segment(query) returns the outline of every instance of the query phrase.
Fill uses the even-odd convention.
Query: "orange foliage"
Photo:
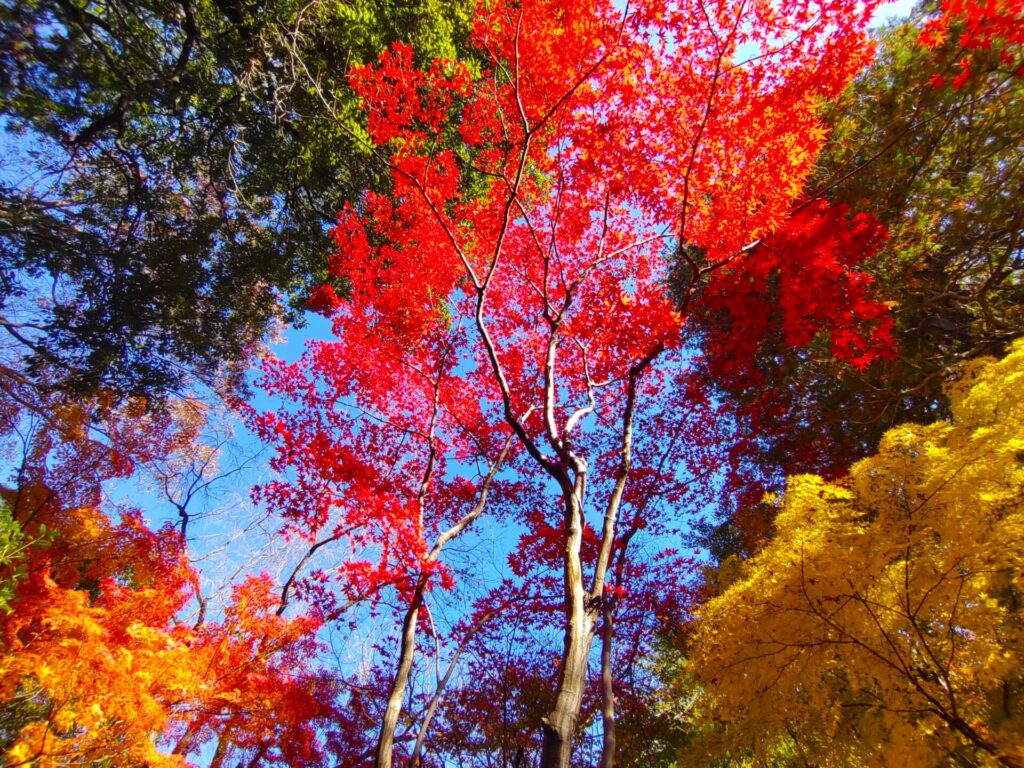
[[[21,437],[17,487],[0,491],[30,545],[20,555],[19,563],[3,567],[0,578],[16,585],[8,614],[0,618],[0,709],[19,725],[4,748],[6,765],[80,765],[103,759],[118,765],[181,766],[209,740],[218,740],[218,755],[245,751],[264,763],[315,764],[320,754],[313,723],[327,713],[331,697],[303,664],[316,651],[313,638],[319,622],[311,617],[288,619],[276,615],[279,599],[268,577],[252,577],[236,588],[222,622],[191,626],[178,620],[183,609],[196,594],[199,582],[178,532],[168,525],[153,532],[137,510],[121,511],[114,520],[102,507],[101,483],[131,473],[135,462],[197,449],[202,426],[201,409],[183,408],[173,416],[147,414],[143,403],[63,405],[35,400],[22,392],[23,407],[3,407],[0,435]],[[102,418],[102,433],[91,428],[95,417]],[[175,740],[169,755],[157,747]]]

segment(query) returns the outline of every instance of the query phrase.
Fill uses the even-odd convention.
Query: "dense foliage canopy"
[[[31,766],[539,766],[1023,766],[1024,350],[1020,91],[1024,68],[1024,4],[1017,0],[931,1],[871,37],[876,0],[491,0],[477,3],[254,0],[0,0],[0,97],[5,163],[0,169],[0,593],[0,753],[5,764]],[[306,308],[331,332],[275,356],[264,349],[277,325],[301,322]]]
[[[874,294],[888,302],[892,349],[865,367],[829,353],[827,337],[821,337],[807,350],[786,343],[783,297],[752,291],[752,297],[769,311],[749,313],[772,329],[758,337],[754,369],[708,379],[739,412],[739,434],[751,465],[713,540],[727,551],[754,550],[770,529],[771,508],[757,504],[761,492],[781,490],[787,474],[811,472],[833,477],[873,451],[885,430],[907,421],[928,422],[949,416],[944,387],[956,365],[979,356],[1005,354],[1009,343],[1024,332],[1022,283],[1024,214],[1019,197],[1024,171],[1024,120],[1019,48],[957,36],[973,22],[951,14],[938,26],[926,5],[910,18],[881,30],[877,59],[824,113],[832,130],[807,186],[812,193],[871,216],[886,228],[887,241],[858,266],[871,277]],[[712,311],[701,318],[714,339],[722,319]],[[948,30],[922,46],[922,25]]]
[[[977,764],[1024,765],[1021,658],[1024,648],[1021,596],[1024,567],[1024,390],[1024,344],[1018,342],[1003,361],[981,360],[963,368],[951,395],[951,419],[924,426],[902,425],[886,432],[875,454],[856,464],[845,478],[831,483],[811,474],[793,477],[777,503],[776,535],[756,556],[737,566],[730,586],[700,609],[690,647],[692,668],[709,693],[698,705],[712,754],[788,752],[806,760],[847,765],[933,766],[955,758]],[[690,760],[700,766],[709,754],[697,748]]]
[[[100,385],[114,391],[158,396],[185,383],[189,372],[209,382],[230,374],[236,386],[273,320],[299,319],[311,286],[323,278],[330,245],[325,232],[339,208],[373,183],[376,172],[358,141],[358,101],[345,85],[347,68],[372,58],[394,39],[412,40],[423,58],[454,55],[467,23],[468,9],[459,3],[413,2],[174,0],[83,2],[76,0],[6,1],[0,5],[0,110],[10,151],[0,175],[0,285],[4,298],[1,328],[43,384],[81,391]]]

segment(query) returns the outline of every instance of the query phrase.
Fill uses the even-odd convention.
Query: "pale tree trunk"
[[[459,645],[445,672],[443,677],[437,680],[437,686],[423,717],[410,758],[409,765],[413,768],[418,768],[422,761],[422,755],[430,725],[439,704],[461,656],[474,636],[484,625],[501,612],[502,608],[489,611],[479,618],[470,628]]]
[[[418,580],[403,622],[399,662],[392,685],[378,741],[375,759],[375,768],[389,768],[392,764],[394,740],[415,653],[415,640],[419,610],[422,606],[429,577],[423,573]],[[445,545],[464,531],[481,515],[486,507],[491,484],[511,449],[513,437],[509,435],[498,458],[491,466],[481,485],[477,503],[450,528],[440,535],[426,558],[426,562],[432,563],[437,561]],[[422,508],[427,486],[432,476],[434,461],[431,457],[421,489],[420,504]],[[417,751],[423,746],[418,739]],[[434,432],[431,424],[431,437]]]
[[[419,611],[422,605],[425,580],[421,576],[403,621],[399,663],[391,688],[378,740],[375,761],[375,768],[390,768],[392,763],[394,740],[415,653],[415,638]]]
[[[595,629],[595,617],[583,583],[582,563],[580,555],[583,525],[581,506],[575,494],[567,503],[567,528],[564,556],[564,583],[566,607],[566,621],[563,653],[556,686],[556,700],[553,710],[544,720],[541,768],[563,768],[569,764],[572,751],[572,743],[585,686],[588,661]]]
[[[631,469],[632,433],[638,382],[651,362],[661,351],[660,345],[630,369],[620,451],[620,464],[605,512],[600,546],[590,591],[585,588],[581,559],[583,524],[583,507],[587,478],[587,462],[566,449],[565,453],[575,472],[575,480],[570,491],[563,482],[566,513],[565,547],[563,560],[566,615],[564,650],[556,688],[556,704],[544,723],[541,768],[567,768],[571,759],[572,741],[586,683],[588,662],[599,613],[598,606],[605,604],[605,581],[614,546],[617,516]],[[614,708],[611,690],[610,650],[612,641],[610,621],[606,621],[602,655],[609,653],[609,665],[602,664],[602,679],[607,675],[607,692],[603,689],[603,707],[610,707],[611,729],[605,719],[605,739],[612,739],[611,754],[602,756],[602,762],[614,759]]]

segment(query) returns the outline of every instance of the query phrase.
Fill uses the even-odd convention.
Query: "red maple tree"
[[[483,68],[439,60],[418,68],[414,51],[400,44],[350,76],[367,109],[372,153],[389,168],[389,189],[340,212],[330,272],[349,294],[321,287],[310,306],[332,318],[335,341],[313,343],[297,364],[267,363],[265,387],[293,405],[251,419],[265,440],[278,447],[275,462],[283,477],[258,491],[283,516],[289,534],[307,538],[310,556],[333,543],[364,554],[297,579],[328,617],[393,587],[403,602],[400,648],[376,753],[377,766],[391,765],[398,719],[415,655],[417,626],[430,589],[454,586],[443,548],[480,517],[518,514],[528,531],[514,557],[555,562],[556,624],[562,643],[541,728],[541,765],[567,766],[586,691],[594,637],[636,570],[618,557],[653,512],[636,489],[653,482],[670,510],[674,483],[714,472],[712,454],[668,451],[664,440],[678,431],[689,446],[714,438],[679,428],[704,402],[688,373],[698,340],[686,338],[687,316],[704,300],[733,318],[713,350],[723,359],[741,359],[762,331],[767,294],[779,303],[788,342],[799,345],[829,331],[835,352],[860,365],[878,352],[885,314],[853,267],[878,236],[872,224],[811,202],[793,211],[825,135],[816,114],[821,101],[837,94],[871,55],[864,28],[876,4],[831,0],[651,1],[563,3],[527,0],[492,3],[478,11],[472,38]],[[687,265],[681,301],[673,300],[665,284],[675,262]],[[614,723],[612,675],[602,681],[605,729]],[[531,564],[513,565],[513,578],[531,579]],[[614,761],[614,739],[609,739],[602,761]]]
[[[963,87],[973,72],[975,54],[980,50],[996,49],[999,53],[1000,62],[1012,76],[1024,77],[1024,4],[1019,0],[942,0],[937,13],[928,20],[921,32],[921,42],[927,46],[938,48],[952,37],[959,50],[951,62],[958,70],[954,76],[949,67],[932,75],[932,87],[941,88],[951,75],[950,85],[957,90]]]

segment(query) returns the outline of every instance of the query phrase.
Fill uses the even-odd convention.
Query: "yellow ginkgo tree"
[[[703,692],[695,709],[703,724],[692,758],[704,766],[719,760],[758,764],[901,766],[978,765],[1024,766],[1024,711],[1021,700],[1024,641],[1024,343],[1018,341],[1003,360],[978,360],[961,370],[951,392],[952,420],[924,426],[904,425],[887,431],[876,454],[854,465],[846,477],[833,483],[814,476],[791,477],[786,493],[778,499],[777,536],[743,565],[732,584],[703,607],[688,649],[687,685],[697,682]]]

